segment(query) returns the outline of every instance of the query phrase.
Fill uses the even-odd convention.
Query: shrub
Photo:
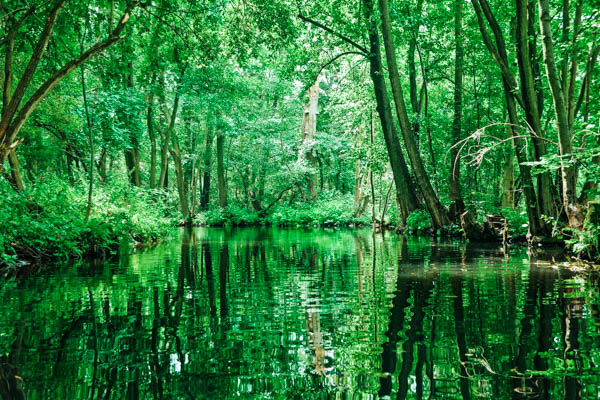
[[[5,222],[0,233],[0,264],[13,264],[18,254],[21,258],[66,260],[86,256],[105,256],[116,251],[123,240],[142,242],[154,241],[167,235],[174,221],[167,216],[161,201],[157,201],[155,192],[141,189],[121,186],[97,187],[94,192],[94,206],[91,218],[86,222],[85,217],[87,196],[83,188],[72,188],[61,180],[54,178],[49,182],[31,186],[26,196],[16,192],[4,182],[0,183],[0,195],[4,199],[0,204],[0,218]]]
[[[502,211],[502,215],[507,219],[509,230],[510,235],[514,237],[524,237],[528,232],[528,221],[527,212],[518,210],[519,209],[504,208]]]
[[[352,195],[346,195],[335,199],[330,193],[324,193],[321,197],[310,203],[301,203],[292,205],[280,204],[273,207],[266,216],[262,216],[257,212],[238,205],[231,205],[225,209],[214,209],[199,214],[194,222],[201,225],[214,226],[230,225],[241,226],[251,226],[265,224],[279,226],[329,226],[329,227],[366,224],[370,223],[369,216],[354,217],[354,204]]]
[[[431,229],[431,219],[429,213],[423,210],[418,210],[411,213],[408,217],[406,223],[406,228],[408,232],[413,233],[424,233]]]

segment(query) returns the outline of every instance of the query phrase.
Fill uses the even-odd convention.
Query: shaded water
[[[66,268],[18,283],[0,285],[0,397],[27,395],[27,399],[233,399],[368,399],[382,398],[438,399],[483,398],[600,399],[600,298],[598,277],[536,263],[521,249],[513,249],[506,256],[501,249],[474,247],[461,243],[387,236],[372,237],[369,231],[315,231],[258,229],[196,229],[154,249],[123,256],[117,263]]]

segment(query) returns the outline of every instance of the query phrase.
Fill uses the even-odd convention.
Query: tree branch
[[[500,28],[486,0],[473,0],[472,2],[476,15],[479,27],[484,43],[498,66],[504,79],[510,87],[512,93],[522,107],[524,104],[521,94],[518,90],[516,79],[509,69],[505,42]],[[495,37],[496,46],[495,47],[485,25],[483,18],[484,13]]]
[[[349,38],[318,22],[310,18],[303,15],[300,11],[297,16],[304,21],[316,26],[322,29],[338,38],[354,47],[360,51],[365,56],[369,54],[368,50],[363,46]]]
[[[324,69],[331,65],[332,64],[340,58],[344,56],[352,54],[356,55],[365,56],[365,54],[361,52],[353,51],[346,51],[335,56],[326,63],[321,66],[318,73],[317,74],[312,81],[314,82]]]
[[[54,25],[60,12],[66,1],[67,0],[56,0],[55,4],[46,20],[46,23],[40,36],[37,44],[20,80],[7,106],[3,109],[2,118],[0,121],[0,138],[3,142],[11,120],[16,112],[17,108],[23,97],[27,88],[33,77],[35,71],[45,51],[51,36]]]
[[[284,194],[295,186],[295,184],[293,184],[291,185],[280,192],[277,198],[272,201],[268,206],[260,211],[261,214],[266,215],[269,209],[273,207],[278,201],[280,201]]]
[[[6,147],[5,143],[10,143],[14,141],[19,131],[30,115],[38,105],[50,91],[72,71],[91,58],[122,39],[121,33],[130,17],[131,12],[140,2],[137,1],[129,3],[118,24],[106,40],[96,43],[78,57],[70,61],[57,71],[40,86],[18,113],[14,120],[3,133],[0,125],[0,166],[8,153],[4,152]],[[6,114],[3,119],[10,121],[10,115]],[[64,3],[65,0],[58,0]]]

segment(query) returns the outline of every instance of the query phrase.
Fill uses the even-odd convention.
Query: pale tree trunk
[[[304,158],[308,161],[311,168],[316,167],[316,158],[314,154],[314,136],[316,132],[318,111],[318,107],[319,87],[320,77],[317,77],[316,82],[307,91],[308,101],[305,105],[301,125],[301,134],[303,143],[300,157]],[[317,196],[316,185],[317,187],[317,181],[316,174],[311,173],[309,179],[309,191],[312,199],[314,200]]]
[[[217,164],[217,184],[219,205],[222,209],[227,207],[227,186],[225,177],[224,156],[224,137],[220,130],[217,134],[216,142]]]
[[[569,127],[569,119],[567,105],[564,97],[564,93],[559,76],[554,54],[554,47],[550,23],[551,19],[549,8],[548,0],[538,0],[539,12],[539,17],[540,29],[542,33],[542,45],[547,78],[549,82],[553,100],[558,132],[559,144],[559,152],[562,157],[572,157],[572,136]],[[576,192],[576,166],[563,164],[561,168],[562,186],[563,206],[567,216],[569,225],[573,228],[581,228],[583,221],[580,208],[577,203]]]
[[[368,175],[361,167],[361,159],[357,158],[355,162],[354,197],[354,202],[355,208],[354,217],[358,217],[361,213],[364,199],[364,194],[362,189],[365,183],[365,180]],[[363,130],[363,126],[359,125],[357,133],[357,148],[360,149],[362,142]],[[364,170],[368,167],[365,165]]]
[[[446,211],[440,202],[432,186],[423,164],[411,125],[408,117],[397,64],[394,45],[391,30],[391,25],[387,0],[379,0],[384,44],[388,63],[388,68],[396,111],[397,116],[401,129],[408,155],[419,186],[435,227],[440,228],[449,224],[449,219]]]

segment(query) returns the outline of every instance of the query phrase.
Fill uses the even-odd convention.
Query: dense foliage
[[[165,224],[311,225],[344,226],[370,223],[425,233],[456,233],[462,228],[470,240],[524,238],[534,242],[553,237],[565,240],[575,252],[592,259],[598,257],[598,189],[600,150],[598,57],[599,53],[597,8],[587,2],[563,0],[483,0],[442,2],[433,0],[387,1],[200,0],[150,1],[11,0],[0,3],[3,98],[0,131],[1,213],[0,249],[3,263],[13,263],[18,255],[36,258],[78,256],[107,253],[123,237],[145,242],[163,236]]]

